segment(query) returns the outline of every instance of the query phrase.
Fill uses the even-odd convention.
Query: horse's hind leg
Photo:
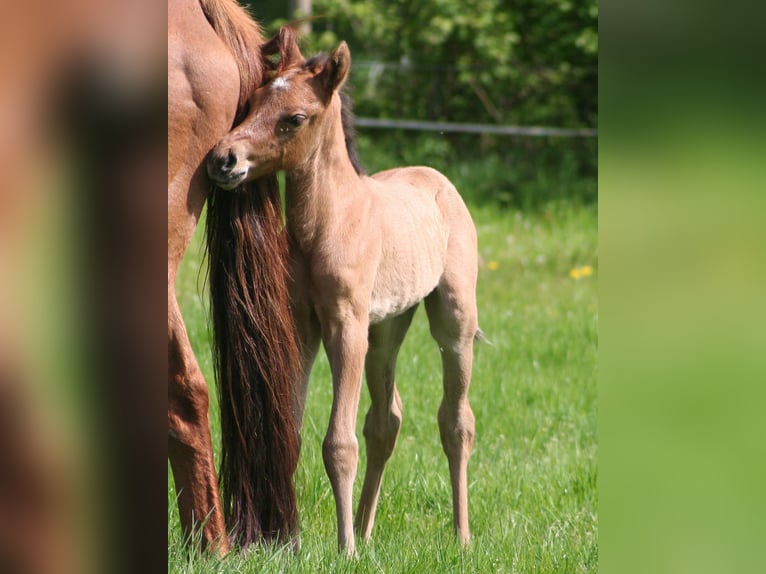
[[[168,452],[175,481],[181,522],[185,536],[189,536],[198,529],[202,529],[202,545],[212,547],[224,555],[229,549],[219,497],[213,455],[208,414],[208,393],[207,386],[192,351],[171,284],[168,300]]]
[[[475,297],[475,285],[462,276],[451,284],[443,282],[425,301],[432,335],[439,345],[443,363],[443,399],[438,412],[438,420],[442,445],[448,459],[452,489],[454,526],[456,534],[462,543],[467,544],[470,539],[467,493],[467,463],[473,447],[475,428],[474,416],[467,397],[471,375],[473,355],[473,341],[478,327]]]
[[[367,464],[364,482],[355,521],[355,525],[362,539],[367,540],[371,535],[384,469],[394,449],[401,423],[401,401],[395,385],[395,369],[398,352],[417,307],[413,307],[405,313],[370,327],[368,340],[369,344],[365,365],[367,383],[371,398],[371,404],[365,419],[364,434],[366,442]]]

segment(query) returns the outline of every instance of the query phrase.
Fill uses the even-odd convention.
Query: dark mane
[[[367,174],[358,156],[356,144],[356,137],[355,124],[351,98],[348,94],[345,85],[341,91],[341,114],[342,124],[347,151],[349,158],[357,174],[362,175]]]
[[[340,92],[341,102],[341,118],[347,152],[350,160],[357,174],[361,175],[365,175],[366,171],[359,158],[356,143],[356,135],[352,101],[347,89],[348,83],[342,87]],[[307,69],[311,69],[318,65],[323,64],[328,54],[321,53],[310,58],[303,64],[303,68]]]

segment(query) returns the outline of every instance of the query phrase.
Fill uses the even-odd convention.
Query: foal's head
[[[347,78],[351,61],[349,49],[344,41],[328,56],[321,56],[307,61],[296,51],[295,61],[281,62],[279,73],[268,83],[255,91],[250,101],[250,113],[243,122],[223,138],[210,152],[207,162],[208,174],[220,188],[232,189],[243,183],[280,170],[290,169],[312,155],[323,138],[329,117],[328,110],[331,106],[341,106],[339,91]]]

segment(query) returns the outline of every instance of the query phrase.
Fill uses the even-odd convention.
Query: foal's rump
[[[375,218],[382,228],[382,252],[374,284],[371,303],[371,319],[372,323],[398,313],[420,301],[437,286],[456,261],[470,273],[476,273],[476,243],[474,226],[464,202],[453,185],[443,174],[429,167],[408,167],[388,170],[373,175],[370,182],[375,199]],[[456,248],[464,254],[455,258]]]

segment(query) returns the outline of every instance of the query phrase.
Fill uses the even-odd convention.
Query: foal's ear
[[[346,80],[350,69],[351,61],[350,51],[345,41],[342,41],[338,47],[329,55],[322,69],[317,76],[329,95],[340,88]]]
[[[262,53],[267,56],[270,55],[279,54],[280,60],[277,66],[277,72],[280,73],[289,67],[300,64],[303,60],[303,57],[298,46],[298,36],[296,31],[290,26],[282,26],[277,34],[267,42],[261,46]]]

